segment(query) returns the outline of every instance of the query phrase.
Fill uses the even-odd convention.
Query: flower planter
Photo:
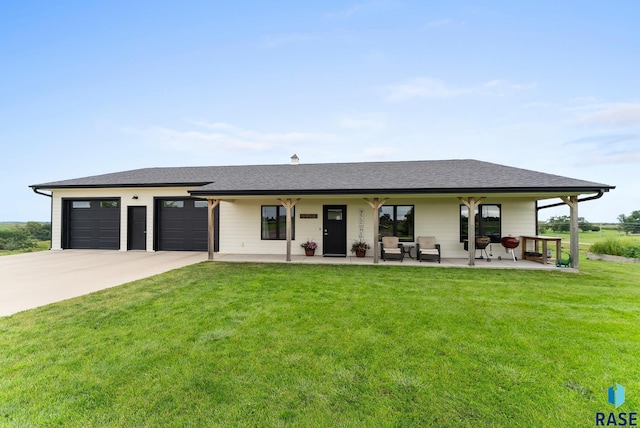
[[[305,249],[305,252],[306,256],[314,256],[315,252],[315,249]]]
[[[362,251],[357,251],[355,252],[356,256],[356,257],[360,258],[364,258],[366,254],[366,250],[360,250]]]

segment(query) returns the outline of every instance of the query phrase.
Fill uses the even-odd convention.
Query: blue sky
[[[27,188],[31,184],[144,167],[287,163],[294,152],[305,163],[361,161],[471,158],[615,185],[602,199],[581,204],[579,213],[590,221],[609,222],[640,207],[640,3],[636,1],[455,1],[270,2],[248,1],[8,1],[0,8],[0,142],[2,158],[0,173],[0,221],[49,220],[50,202]],[[541,218],[568,213],[568,208],[541,211]]]

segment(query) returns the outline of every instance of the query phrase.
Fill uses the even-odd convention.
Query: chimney
[[[298,165],[299,163],[299,159],[297,155],[295,154],[294,153],[292,157],[291,155],[291,165]]]

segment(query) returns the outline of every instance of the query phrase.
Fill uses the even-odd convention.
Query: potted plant
[[[317,247],[317,243],[311,240],[309,240],[305,242],[300,245],[305,249],[305,252],[306,256],[314,256],[315,252],[315,250]]]
[[[361,240],[358,240],[353,243],[351,248],[351,252],[356,254],[357,255],[355,256],[360,258],[365,257],[366,253],[366,251],[371,248],[370,247],[366,242]]]

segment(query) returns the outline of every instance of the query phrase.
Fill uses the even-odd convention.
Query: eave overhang
[[[186,188],[200,187],[211,183],[207,182],[196,183],[190,182],[192,183],[155,183],[133,184],[99,184],[77,185],[55,185],[51,186],[43,185],[30,185],[29,187],[33,189],[48,190],[73,189],[93,189],[116,188],[157,188],[180,187],[188,187]]]
[[[607,192],[616,186],[601,188],[603,187],[513,187],[479,188],[475,187],[465,188],[406,188],[384,189],[284,189],[262,190],[200,190],[196,189],[188,192],[193,196],[198,197],[253,196],[253,197],[287,195],[315,195],[319,196],[373,195],[379,194],[392,195],[413,195],[417,194],[432,195],[462,195],[517,194],[574,195],[592,193]]]

